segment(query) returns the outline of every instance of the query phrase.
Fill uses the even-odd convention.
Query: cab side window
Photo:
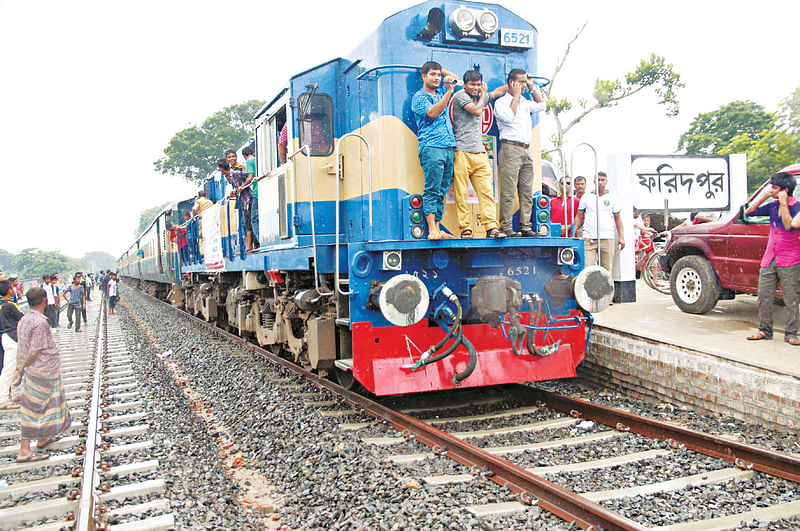
[[[333,152],[333,106],[332,99],[327,94],[317,93],[304,93],[298,97],[299,117],[298,115],[300,145],[308,145],[312,156],[327,156]]]

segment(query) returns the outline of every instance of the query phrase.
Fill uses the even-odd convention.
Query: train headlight
[[[474,13],[471,10],[461,7],[452,12],[450,19],[450,26],[453,33],[460,37],[469,34],[474,28],[476,24],[476,18]]]
[[[573,283],[573,294],[579,306],[585,310],[591,312],[598,312],[607,308],[613,300],[614,290],[614,283],[610,273],[606,269],[601,266],[595,265],[590,265],[580,272]]]
[[[424,233],[424,231],[423,227],[419,225],[414,225],[411,230],[411,234],[415,239],[419,239],[423,237]]]
[[[402,269],[402,255],[401,251],[383,251],[383,270],[398,270]]]
[[[377,305],[386,320],[397,326],[410,326],[420,321],[427,314],[429,303],[429,291],[423,282],[417,277],[407,274],[400,274],[393,277],[381,286],[377,298]]]
[[[574,248],[560,248],[558,255],[558,265],[570,265],[574,264],[576,258],[576,254]]]
[[[491,11],[485,10],[479,15],[477,23],[479,29],[485,36],[487,38],[493,34],[498,29],[499,23],[497,15]]]

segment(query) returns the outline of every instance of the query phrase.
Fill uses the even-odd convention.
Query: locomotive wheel
[[[353,375],[352,371],[339,369],[338,367],[335,367],[333,373],[334,371],[334,377],[337,383],[344,388],[350,390],[355,390],[359,384],[355,379]]]

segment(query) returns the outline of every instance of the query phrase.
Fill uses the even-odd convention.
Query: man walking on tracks
[[[770,231],[767,245],[760,264],[758,288],[759,330],[746,339],[751,340],[773,339],[773,302],[779,280],[782,287],[785,306],[787,314],[784,340],[791,345],[800,345],[798,334],[800,319],[798,308],[800,301],[800,245],[798,241],[798,230],[791,227],[792,217],[800,213],[800,202],[792,196],[795,185],[795,179],[790,173],[780,172],[773,175],[770,180],[770,185],[745,211],[746,216],[770,216]],[[778,200],[762,204],[770,198]]]
[[[60,354],[52,336],[49,324],[43,313],[47,304],[46,294],[42,288],[33,288],[26,293],[31,310],[20,320],[18,328],[18,363],[15,375],[15,383],[22,386],[22,393],[20,414],[21,426],[21,443],[16,462],[29,462],[47,459],[50,455],[33,453],[30,446],[30,440],[38,439],[37,450],[43,449],[57,440],[59,435],[67,430],[71,424],[71,417],[67,405],[60,375]]]
[[[65,300],[68,302],[67,314],[68,322],[68,329],[72,327],[73,315],[75,315],[75,331],[80,332],[81,315],[81,311],[85,306],[85,289],[80,283],[80,276],[76,275],[73,280],[73,284],[68,288],[65,291],[63,295]]]

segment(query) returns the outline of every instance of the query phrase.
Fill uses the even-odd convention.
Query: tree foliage
[[[14,254],[10,252],[0,248],[0,271],[8,272],[12,269],[14,262]]]
[[[116,269],[116,259],[108,253],[104,252],[87,252],[81,260],[83,271],[92,272],[97,272],[100,270]]]
[[[58,273],[61,275],[68,275],[82,269],[81,262],[75,259],[54,251],[42,251],[36,248],[28,248],[23,250],[15,257],[14,264],[17,273],[20,278],[40,278],[46,274]]]
[[[138,225],[134,232],[134,237],[138,238],[138,237],[149,225],[154,219],[159,212],[169,204],[168,202],[161,205],[152,207],[141,212]]]
[[[563,148],[565,137],[569,130],[595,111],[616,106],[623,100],[646,89],[652,89],[658,98],[657,103],[666,107],[666,114],[671,117],[679,114],[679,103],[676,91],[685,86],[680,80],[680,74],[675,72],[672,64],[667,63],[664,58],[653,53],[648,59],[642,59],[637,67],[623,76],[625,81],[596,78],[592,95],[593,102],[583,99],[577,99],[574,103],[567,98],[554,95],[554,86],[557,77],[564,65],[573,45],[586,27],[585,23],[568,43],[563,57],[557,59],[557,64],[550,83],[543,91],[547,104],[547,111],[553,115],[557,131],[551,139],[556,148]],[[568,122],[564,114],[573,110],[577,112]]]
[[[790,164],[800,161],[800,88],[795,92],[781,103],[780,111],[776,114],[765,111],[761,105],[748,101],[736,101],[722,106],[716,110],[699,114],[692,122],[688,131],[681,135],[678,149],[686,149],[687,154],[724,154],[744,153],[747,157],[748,190],[752,192],[773,173]]]
[[[252,136],[254,129],[252,119],[258,109],[263,105],[263,101],[251,100],[240,104],[228,106],[209,117],[199,126],[193,125],[175,134],[164,151],[165,156],[154,163],[156,170],[166,174],[183,176],[187,181],[201,183],[216,169],[217,160],[223,157],[224,151],[228,149],[237,149]]]
[[[735,101],[720,107],[716,110],[700,114],[691,122],[689,130],[682,134],[679,140],[678,150],[686,150],[686,154],[719,154],[724,147],[729,146],[735,137],[742,136],[754,141],[758,140],[762,131],[775,127],[775,115],[764,110],[763,106],[750,101]]]

